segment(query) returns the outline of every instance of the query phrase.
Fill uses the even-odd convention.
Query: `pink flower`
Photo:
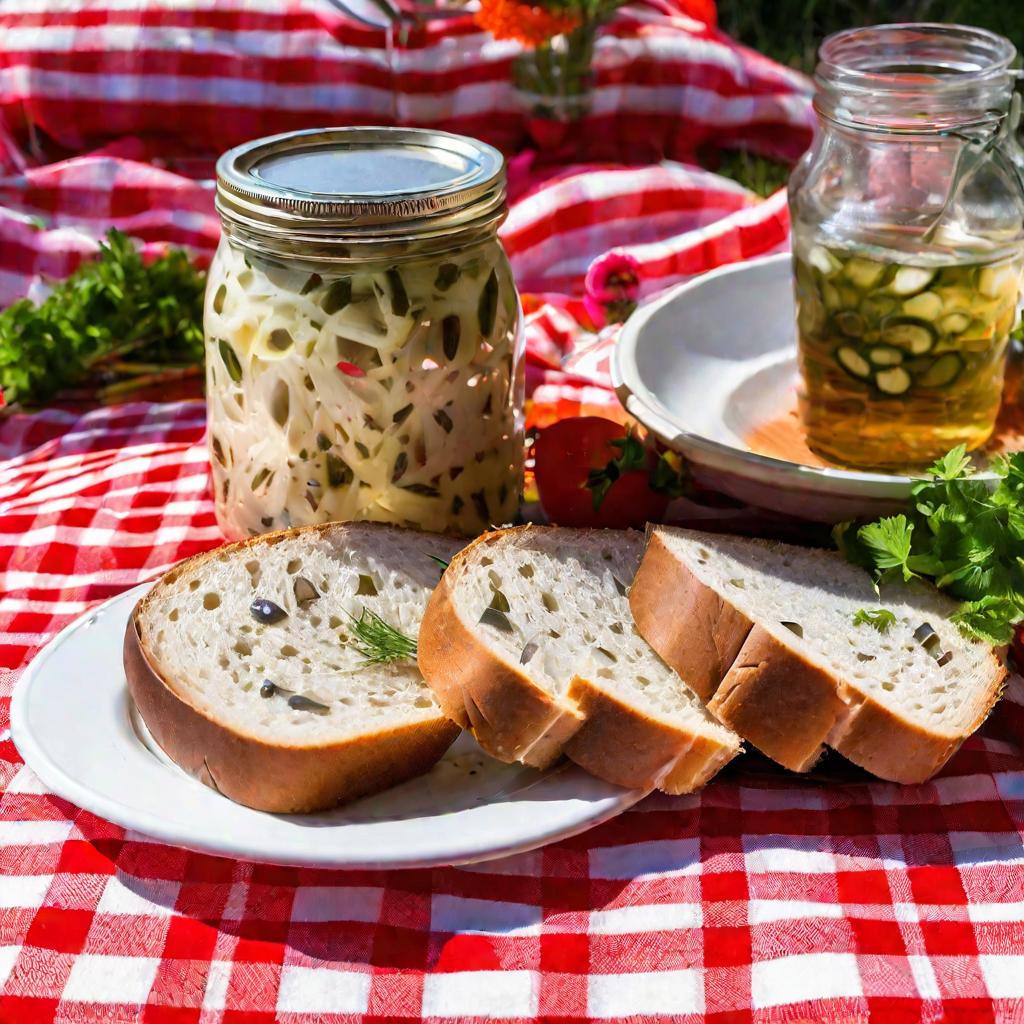
[[[640,263],[634,258],[626,253],[611,251],[593,261],[588,270],[585,281],[585,289],[587,294],[604,303],[626,300],[637,301],[639,290]]]
[[[584,305],[597,326],[602,326],[607,322],[623,322],[634,309],[639,297],[640,275],[640,264],[634,257],[625,253],[612,251],[598,258],[590,265],[585,280]]]

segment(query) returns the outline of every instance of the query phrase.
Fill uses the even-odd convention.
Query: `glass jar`
[[[475,140],[435,131],[381,128],[344,128],[291,133],[249,143],[227,152],[218,163],[217,204],[223,227],[222,241],[209,272],[204,321],[207,349],[208,434],[218,522],[228,537],[335,520],[372,520],[467,536],[517,516],[522,478],[523,343],[520,308],[509,265],[495,232],[506,211],[504,162],[499,152]]]
[[[791,176],[790,195],[801,384],[800,406],[810,448],[834,463],[861,468],[902,469],[925,465],[957,444],[977,449],[990,437],[1000,403],[1009,334],[1017,314],[1024,235],[1024,194],[1014,163],[1013,139],[1018,107],[1010,114],[1016,52],[1007,39],[983,30],[954,25],[918,24],[851,29],[826,38],[818,56],[815,107],[821,130]]]

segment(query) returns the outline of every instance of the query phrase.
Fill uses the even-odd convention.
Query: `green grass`
[[[746,44],[786,64],[809,72],[813,70],[818,45],[826,34],[852,26],[904,21],[933,21],[966,23],[989,29],[1005,35],[1020,48],[1024,48],[1024,4],[1019,0],[718,0],[719,22],[722,29]]]
[[[933,21],[966,23],[989,29],[1007,36],[1019,49],[1024,50],[1024,0],[718,0],[719,22],[722,29],[742,42],[787,65],[809,73],[813,71],[820,42],[829,33],[853,26],[904,21]],[[744,152],[722,153],[720,165],[711,167],[761,195],[767,195],[785,183],[789,168],[780,163]]]

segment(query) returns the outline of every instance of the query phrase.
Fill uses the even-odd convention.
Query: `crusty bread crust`
[[[654,529],[629,598],[639,631],[668,662],[689,644],[705,664],[692,669],[702,678],[713,678],[718,670],[720,652],[729,651],[742,633],[735,659],[723,674],[708,707],[714,714],[769,757],[793,771],[806,771],[814,764],[827,745],[880,778],[903,783],[919,783],[927,780],[945,764],[966,737],[934,733],[906,719],[797,653],[758,625],[743,627],[747,619],[730,602],[704,583],[665,544]],[[993,651],[991,682],[967,735],[980,726],[998,700],[1007,672]],[[717,626],[709,615],[685,621],[675,610],[681,608],[713,608],[718,602],[726,612]],[[711,636],[694,636],[698,629]]]
[[[590,773],[627,788],[636,789],[658,788],[673,794],[689,793],[699,788],[738,753],[738,746],[730,748],[707,737],[684,732],[670,725],[647,716],[581,677],[576,677],[570,685],[569,695],[575,702],[585,721],[564,748],[567,756]]]
[[[710,588],[690,586],[687,581],[690,571],[671,556],[657,532],[649,530],[647,550],[630,589],[630,606],[638,630],[668,665],[674,669],[706,703],[713,695],[720,682],[734,661],[752,626],[749,619]]]
[[[430,598],[421,626],[418,658],[420,669],[446,714],[473,733],[482,748],[496,758],[545,768],[564,753],[595,776],[631,788],[651,788],[656,784],[670,792],[688,792],[700,786],[737,753],[739,748],[682,730],[617,700],[593,682],[578,677],[572,681],[564,700],[558,701],[535,684],[520,666],[512,665],[481,641],[472,627],[461,618],[452,599],[452,581],[456,578],[459,563],[478,547],[494,543],[513,530],[486,533],[456,555]],[[523,526],[514,531],[541,530],[545,527]]]
[[[281,813],[321,811],[384,789],[428,771],[455,739],[460,729],[443,715],[330,744],[297,746],[269,743],[221,724],[190,703],[187,692],[162,676],[149,658],[140,623],[150,601],[157,597],[162,580],[136,605],[125,632],[124,663],[129,691],[148,729],[160,748],[180,767],[230,799],[259,810]],[[201,570],[204,562],[252,545],[255,541],[274,544],[301,531],[294,529],[228,545],[196,556],[177,565],[163,578],[166,583]],[[330,524],[303,529],[325,532],[333,528]]]

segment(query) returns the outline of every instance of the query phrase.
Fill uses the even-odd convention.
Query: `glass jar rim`
[[[304,130],[256,139],[225,152],[217,162],[216,206],[225,228],[251,239],[288,248],[298,238],[323,246],[354,244],[362,240],[383,243],[435,238],[439,235],[484,229],[501,221],[506,213],[506,175],[504,158],[495,148],[470,137],[428,129],[364,126]]]
[[[885,24],[847,29],[828,36],[821,45],[815,75],[817,90],[815,105],[820,114],[852,127],[877,127],[894,131],[941,131],[966,124],[997,123],[1008,108],[1013,89],[1018,52],[1009,39],[988,30],[965,25],[924,22]]]

